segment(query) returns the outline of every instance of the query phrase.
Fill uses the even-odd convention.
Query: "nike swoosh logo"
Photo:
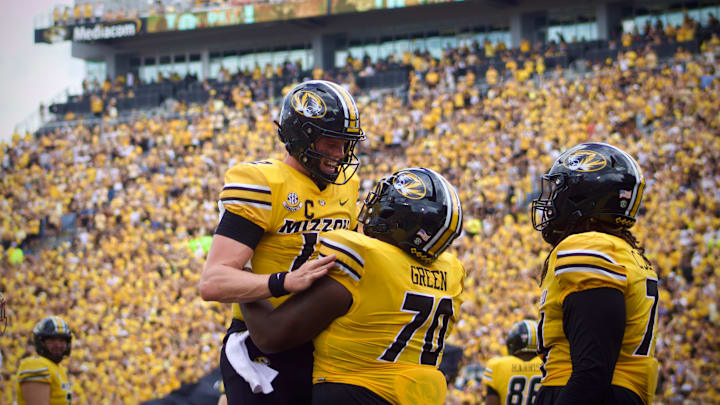
[[[343,201],[341,201],[338,203],[342,206],[344,206],[348,201],[348,199],[347,199]]]

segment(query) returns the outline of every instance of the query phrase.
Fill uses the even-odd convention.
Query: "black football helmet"
[[[37,323],[33,330],[34,342],[35,347],[38,354],[51,360],[57,364],[65,357],[70,355],[71,349],[72,334],[68,325],[62,318],[55,316],[51,316],[43,319]],[[52,353],[48,350],[44,340],[51,337],[59,337],[65,339],[67,343],[67,349],[59,356]]]
[[[344,88],[332,82],[321,80],[312,80],[300,84],[294,88],[285,96],[278,123],[278,135],[288,151],[311,175],[314,181],[324,184],[344,184],[352,178],[359,166],[359,161],[355,153],[357,142],[364,140],[365,136],[360,124],[359,111],[353,98]],[[346,140],[345,155],[341,160],[334,159],[327,155],[319,152],[315,148],[315,141],[321,136]],[[332,159],[338,165],[335,173],[329,174],[319,168],[320,159]]]
[[[463,221],[460,200],[453,186],[439,174],[427,168],[407,168],[399,171],[378,181],[373,192],[368,193],[358,219],[363,225],[363,232],[367,235],[397,246],[419,260],[428,263],[436,259],[461,233]]]
[[[506,340],[506,346],[510,355],[515,355],[523,353],[537,354],[537,323],[532,320],[523,320],[513,325],[508,334]]]
[[[554,246],[568,235],[579,220],[590,218],[620,228],[631,228],[636,221],[636,215],[640,206],[645,185],[645,181],[637,162],[625,152],[613,146],[602,143],[583,143],[568,150],[559,157],[548,172],[542,176],[541,196],[532,202],[531,213],[534,229],[542,232],[544,240]]]

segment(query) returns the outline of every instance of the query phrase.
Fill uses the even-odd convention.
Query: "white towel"
[[[250,359],[245,342],[249,335],[248,331],[232,333],[228,338],[225,347],[225,353],[230,363],[237,373],[246,380],[251,387],[253,393],[259,393],[268,394],[274,391],[271,383],[279,372],[264,364],[255,362]]]

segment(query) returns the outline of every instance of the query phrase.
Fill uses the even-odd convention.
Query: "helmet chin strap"
[[[549,230],[549,232],[543,232],[543,237],[547,242],[553,246],[557,246],[560,242],[570,235],[574,230],[575,226],[578,222],[583,216],[581,210],[575,210],[571,215],[570,213],[569,218],[563,230]]]
[[[45,357],[54,362],[59,364],[62,360],[64,358],[64,354],[58,355],[48,353]]]
[[[310,156],[309,157],[307,153],[303,152],[300,157],[300,164],[306,169],[308,173],[308,177],[323,191],[331,182],[324,178],[317,173],[321,172],[320,165],[320,160],[316,158]]]

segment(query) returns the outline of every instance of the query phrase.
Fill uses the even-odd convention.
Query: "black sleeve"
[[[626,311],[624,297],[621,291],[613,288],[598,288],[569,294],[563,304],[563,329],[569,343],[572,366],[572,374],[554,405],[587,404],[601,403],[610,388],[615,365],[618,358],[625,328]]]
[[[264,232],[263,228],[251,221],[239,215],[226,210],[223,215],[215,231],[216,234],[222,235],[244,244],[254,250],[259,242]]]
[[[486,385],[486,396],[494,395],[499,397],[499,394],[495,389],[488,385]]]

